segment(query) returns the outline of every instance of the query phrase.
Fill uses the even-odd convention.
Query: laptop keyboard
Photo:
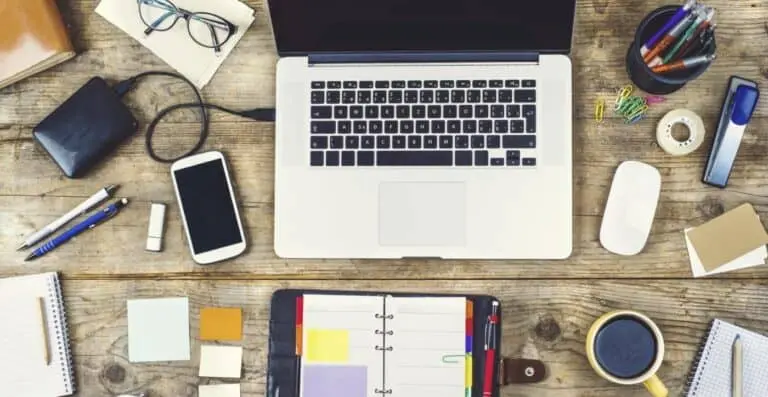
[[[443,166],[510,167],[533,168],[536,164],[536,80],[472,80],[312,81],[311,89],[310,165],[320,167],[351,166]]]

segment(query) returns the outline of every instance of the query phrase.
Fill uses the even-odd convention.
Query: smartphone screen
[[[174,174],[192,244],[192,249],[195,254],[203,253],[242,242],[236,214],[222,160],[218,159],[175,171]]]

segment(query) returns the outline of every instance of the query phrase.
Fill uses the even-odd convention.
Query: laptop
[[[576,1],[444,0],[269,0],[269,8],[279,57],[276,74],[276,102],[274,243],[276,254],[285,258],[448,258],[471,259],[564,259],[572,251],[572,67],[569,59]]]

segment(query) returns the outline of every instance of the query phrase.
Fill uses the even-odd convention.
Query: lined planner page
[[[407,298],[387,297],[386,305],[388,314],[393,315],[392,319],[387,320],[387,330],[393,333],[387,336],[387,345],[392,347],[392,351],[388,351],[385,358],[385,376],[388,389],[392,390],[391,397],[420,397],[429,396],[452,397],[464,397],[466,385],[466,317],[467,304],[465,297],[421,297]]]
[[[375,390],[381,387],[383,375],[382,352],[375,349],[382,344],[383,337],[375,331],[382,329],[383,320],[376,316],[383,314],[383,296],[303,295],[303,315],[301,327],[302,336],[301,387],[301,397],[381,397]]]

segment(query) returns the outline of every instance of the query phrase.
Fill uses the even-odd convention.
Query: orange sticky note
[[[200,340],[234,341],[238,341],[242,339],[242,312],[240,308],[202,308],[200,315]]]

